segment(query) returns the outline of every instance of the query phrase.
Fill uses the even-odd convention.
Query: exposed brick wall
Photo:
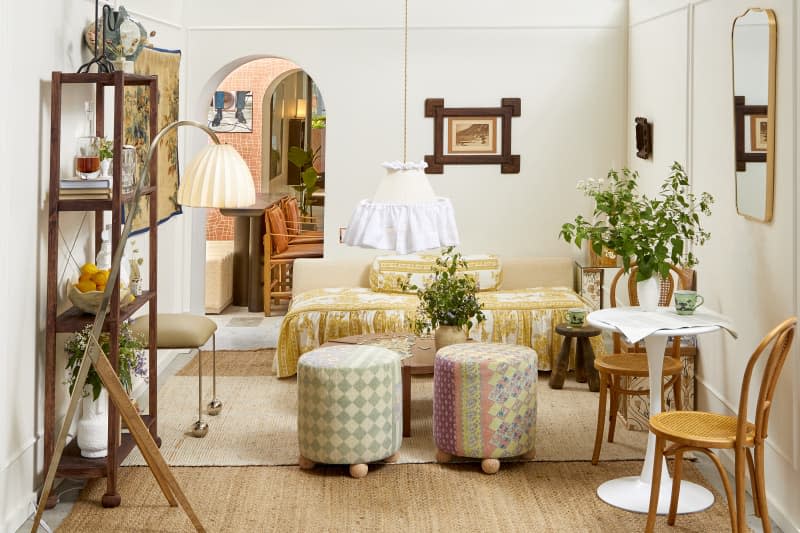
[[[249,167],[254,180],[256,192],[261,192],[262,142],[262,110],[264,97],[266,90],[273,80],[286,71],[298,68],[293,62],[271,57],[252,61],[236,69],[223,80],[218,89],[226,91],[251,90],[253,95],[253,133],[218,133],[221,142],[230,144],[238,150]],[[233,240],[233,218],[221,215],[217,209],[208,209],[206,231],[207,240]]]

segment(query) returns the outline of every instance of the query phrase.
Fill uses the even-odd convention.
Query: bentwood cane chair
[[[649,389],[645,388],[638,389],[627,388],[625,378],[644,377],[649,376],[647,355],[636,351],[635,345],[623,353],[620,333],[613,333],[613,354],[595,357],[595,367],[598,371],[600,380],[598,415],[594,448],[592,458],[592,465],[598,464],[603,439],[607,397],[610,396],[608,442],[613,442],[619,405],[620,395],[649,395]],[[681,382],[683,367],[680,355],[680,337],[673,337],[669,356],[664,358],[663,375],[671,378],[663,387],[672,386],[676,409],[682,409]],[[675,281],[671,275],[661,279],[660,285],[659,306],[669,306],[675,287]],[[629,269],[627,286],[630,305],[638,305],[638,296],[636,282],[638,267],[634,265]],[[617,307],[617,286],[624,273],[621,269],[612,280],[610,291],[610,299],[611,307]],[[681,271],[670,264],[670,268],[680,279]]]
[[[663,462],[662,456],[675,455],[672,493],[667,523],[674,526],[677,509],[682,471],[682,457],[685,452],[692,451],[702,452],[710,458],[719,471],[726,494],[729,510],[732,532],[748,531],[745,519],[745,462],[749,471],[755,514],[761,518],[763,531],[769,533],[771,529],[766,499],[764,472],[764,447],[775,388],[795,334],[797,318],[791,317],[780,324],[765,336],[748,361],[743,377],[737,417],[706,412],[688,411],[676,411],[661,413],[650,418],[650,430],[656,437],[652,485],[646,532],[652,532],[655,524]],[[771,349],[765,363],[756,401],[755,423],[747,421],[750,388],[755,365],[771,344]],[[720,461],[710,449],[732,449],[735,457],[735,500],[725,471]],[[667,441],[673,444],[665,448]]]

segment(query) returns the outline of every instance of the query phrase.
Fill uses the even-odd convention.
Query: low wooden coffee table
[[[433,337],[418,337],[411,334],[384,333],[380,334],[368,334],[351,336],[330,340],[321,346],[332,346],[342,344],[363,344],[372,345],[394,340],[413,339],[413,343],[410,347],[410,357],[401,358],[403,430],[403,437],[411,437],[410,421],[411,375],[433,374],[435,351]],[[398,350],[401,355],[407,354]]]

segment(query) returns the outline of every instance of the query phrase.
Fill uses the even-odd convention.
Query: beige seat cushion
[[[161,349],[172,348],[198,348],[207,342],[217,328],[216,323],[204,316],[183,313],[179,314],[157,314],[157,348]],[[134,332],[142,336],[146,342],[149,341],[148,328],[149,315],[144,315],[135,319],[131,325]]]

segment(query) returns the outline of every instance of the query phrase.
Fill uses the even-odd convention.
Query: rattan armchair
[[[637,389],[626,388],[626,378],[649,377],[647,355],[635,345],[629,346],[623,351],[621,335],[613,332],[613,354],[595,357],[595,367],[598,371],[600,380],[600,392],[595,441],[592,459],[593,466],[598,463],[603,439],[607,397],[610,396],[608,442],[613,442],[620,396],[649,395],[649,388]],[[664,358],[663,375],[671,378],[663,387],[672,386],[676,409],[682,409],[681,376],[683,370],[680,338],[674,336],[668,356]],[[675,288],[675,279],[671,275],[661,279],[660,285],[659,306],[669,305]],[[636,278],[637,267],[633,264],[628,275],[627,286],[630,305],[639,305]],[[610,307],[617,307],[617,286],[625,272],[621,270],[613,277],[610,289]],[[681,270],[671,265],[669,271],[679,278],[682,274]]]
[[[319,225],[316,218],[303,215],[300,211],[297,198],[293,196],[286,196],[280,200],[280,205],[285,218],[285,222],[290,244],[299,244],[322,243],[324,236],[323,231],[318,229]]]
[[[291,299],[292,277],[292,268],[295,258],[323,258],[323,242],[300,242],[292,241],[292,236],[287,229],[283,211],[280,205],[275,204],[269,207],[265,212],[266,231],[264,237],[263,294],[265,316],[270,316],[272,303]]]
[[[750,474],[755,514],[761,518],[763,531],[771,532],[765,490],[764,467],[764,443],[766,439],[770,412],[775,388],[795,334],[797,318],[793,317],[784,321],[765,336],[748,361],[743,377],[738,412],[735,417],[706,412],[686,411],[661,413],[650,418],[650,429],[656,436],[656,452],[653,469],[652,486],[646,532],[652,532],[655,524],[663,461],[662,456],[675,455],[672,493],[667,522],[674,526],[680,487],[683,453],[690,451],[702,452],[710,457],[720,473],[728,503],[732,532],[748,531],[745,519],[745,462]],[[755,365],[771,344],[772,348],[764,366],[756,402],[755,423],[747,420],[750,388]],[[720,462],[711,449],[733,449],[735,459],[735,505],[727,475]],[[673,443],[665,449],[667,441]]]

